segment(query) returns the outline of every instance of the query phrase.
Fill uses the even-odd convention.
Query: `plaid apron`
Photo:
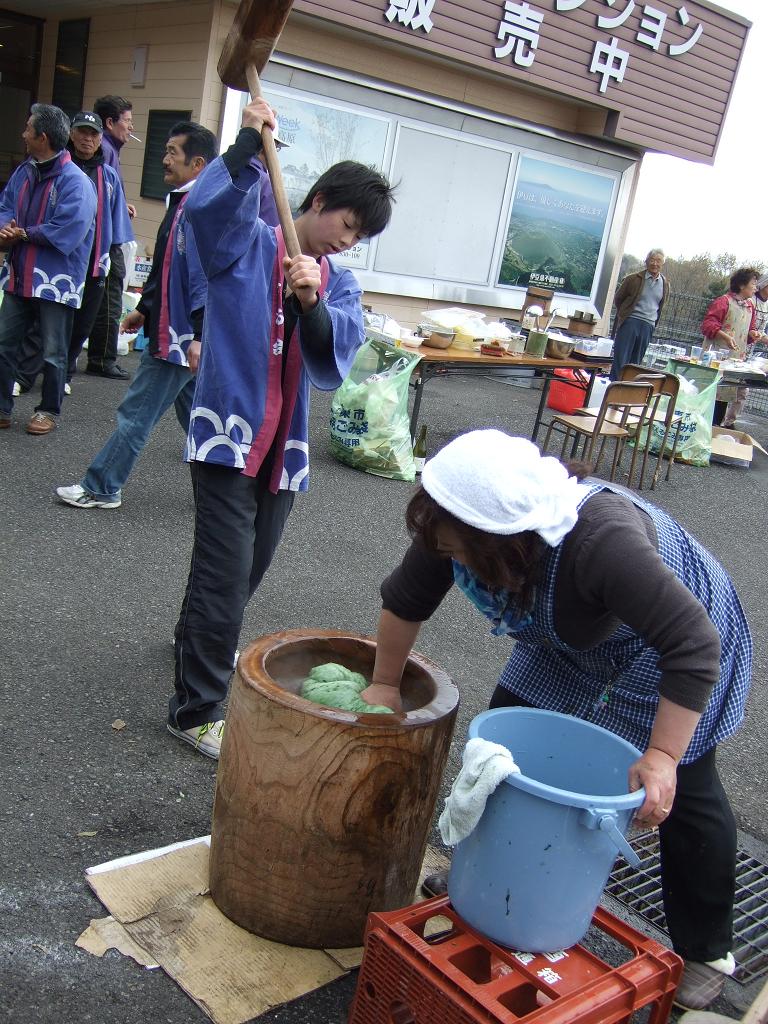
[[[575,716],[606,728],[643,750],[647,748],[659,698],[658,685],[661,677],[657,651],[624,623],[609,638],[582,652],[560,641],[554,626],[554,591],[562,544],[548,553],[543,579],[530,614],[524,616],[508,593],[490,590],[465,567],[454,561],[454,580],[476,607],[494,623],[492,633],[514,636],[516,643],[500,679],[500,684],[537,707]],[[591,483],[580,507],[601,489],[622,494],[651,517],[657,532],[660,557],[707,610],[721,640],[720,676],[681,763],[689,763],[735,732],[742,722],[751,676],[752,644],[748,625],[740,602],[728,575],[715,559],[671,517],[623,488]]]

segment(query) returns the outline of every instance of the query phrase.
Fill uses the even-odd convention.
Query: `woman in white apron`
[[[730,280],[728,293],[712,301],[702,323],[702,332],[704,336],[703,348],[708,349],[725,347],[728,351],[728,357],[742,360],[746,358],[748,346],[756,341],[760,335],[756,323],[756,311],[753,297],[757,289],[759,273],[755,268],[742,268],[734,272]],[[713,422],[726,428],[733,428],[746,403],[748,388],[731,385],[719,385],[717,392]]]

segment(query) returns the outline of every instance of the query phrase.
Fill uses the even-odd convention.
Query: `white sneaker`
[[[72,388],[70,383],[69,382],[65,382],[64,389],[64,394],[68,396],[72,394]]]
[[[191,745],[200,753],[212,759],[218,760],[219,758],[224,727],[224,719],[183,730],[167,723],[168,731],[181,740]]]
[[[15,381],[13,387],[12,393],[13,397],[17,397],[21,395],[21,387],[19,382]]]
[[[83,489],[81,485],[77,484],[76,485],[57,487],[55,492],[59,500],[73,507],[86,508],[117,508],[121,506],[121,497],[114,498],[104,501],[97,499]]]

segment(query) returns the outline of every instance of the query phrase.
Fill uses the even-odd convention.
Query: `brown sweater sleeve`
[[[676,704],[702,712],[719,674],[720,643],[718,634],[704,607],[664,564],[657,551],[656,531],[650,518],[627,499],[607,491],[593,496],[582,508],[576,525],[563,543],[554,594],[554,622],[558,637],[577,650],[586,650],[609,638],[623,622],[635,630],[659,653],[660,693]],[[433,614],[453,584],[452,560],[433,554],[414,541],[397,569],[380,586],[384,608],[406,621],[422,622]]]
[[[429,552],[422,544],[413,541],[401,563],[383,582],[380,589],[384,609],[406,621],[421,622],[429,618],[438,607],[453,584],[452,560]]]
[[[658,553],[655,529],[649,516],[624,497],[607,491],[594,496],[582,506],[577,524],[564,541],[555,588],[554,626],[563,642],[583,651],[608,638],[622,622],[629,626],[658,652],[660,675],[659,693],[678,705],[697,711],[702,711],[719,676],[720,638],[703,605],[664,563]]]

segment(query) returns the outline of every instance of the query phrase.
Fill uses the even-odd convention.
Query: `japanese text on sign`
[[[423,29],[427,34],[433,28],[431,16],[436,0],[389,0],[385,16],[387,20],[391,22],[397,17],[398,22],[413,30]]]
[[[684,5],[676,6],[673,15],[654,5],[627,0],[602,0],[604,7],[615,9],[615,13],[597,14],[596,27],[609,33],[608,38],[595,41],[589,65],[589,73],[599,78],[598,91],[604,94],[612,83],[620,84],[624,81],[631,55],[611,32],[626,24],[631,24],[636,42],[658,53],[674,58],[687,54],[703,36],[703,24],[691,25],[691,18]],[[496,33],[500,45],[492,47],[495,58],[522,68],[529,68],[534,64],[546,13],[524,0],[503,0],[501,16]],[[434,26],[433,16],[440,0],[386,0],[385,18],[412,30],[429,33]],[[663,42],[669,19],[674,18],[685,28],[691,27],[688,38],[679,43]],[[550,0],[555,13],[570,12],[582,7],[586,0]]]
[[[369,426],[364,408],[342,408],[338,410],[338,415],[331,415],[330,422],[330,428],[336,442],[346,448],[356,448],[360,446],[360,437],[369,433]]]

